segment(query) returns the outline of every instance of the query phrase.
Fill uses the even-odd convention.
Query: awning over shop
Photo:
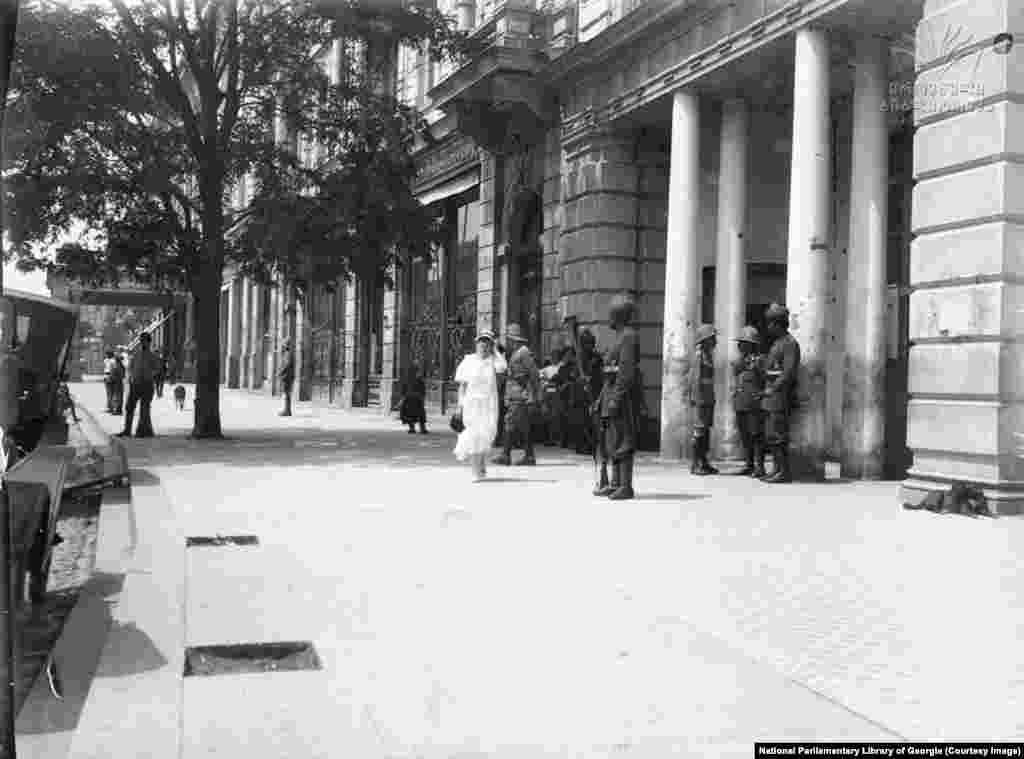
[[[479,184],[479,169],[474,169],[425,192],[418,197],[421,205],[429,205],[474,188]]]

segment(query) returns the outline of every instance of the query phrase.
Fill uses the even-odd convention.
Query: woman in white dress
[[[493,334],[483,330],[476,338],[476,352],[465,356],[457,367],[455,379],[458,384],[458,400],[465,429],[459,435],[454,451],[456,458],[461,461],[469,458],[475,481],[479,482],[486,477],[486,457],[492,446],[497,431],[499,407],[497,380],[497,374],[507,371],[507,365],[503,357],[495,352]]]

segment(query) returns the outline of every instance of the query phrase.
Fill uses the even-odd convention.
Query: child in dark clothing
[[[420,433],[427,434],[425,405],[426,385],[418,367],[414,365],[409,371],[403,389],[403,398],[400,410],[400,419],[403,424],[407,425],[409,434],[415,434],[415,425],[418,424]]]

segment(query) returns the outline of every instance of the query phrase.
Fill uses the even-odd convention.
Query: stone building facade
[[[741,326],[758,322],[773,299],[787,303],[804,358],[795,440],[798,468],[807,476],[822,477],[826,460],[838,460],[846,477],[902,479],[908,501],[958,478],[978,482],[1003,512],[1024,507],[1024,464],[1018,454],[1024,361],[1021,349],[1024,198],[1024,52],[1024,3],[1014,0],[550,0],[441,0],[460,25],[483,41],[483,54],[464,66],[432,64],[422,51],[398,51],[396,92],[426,113],[430,128],[420,147],[416,192],[449,226],[449,242],[435,259],[396,273],[394,288],[347,286],[297,309],[301,349],[312,360],[304,391],[344,405],[377,402],[389,410],[404,372],[414,364],[424,372],[435,405],[451,404],[453,368],[480,329],[504,330],[518,322],[542,354],[565,340],[563,320],[572,315],[607,345],[606,309],[615,293],[637,296],[645,391],[662,458],[683,459],[691,413],[685,400],[696,325],[712,321],[721,335],[715,447],[723,457],[737,452],[725,368]],[[232,281],[225,307],[226,382],[273,390],[274,331],[289,316],[280,296]],[[359,388],[359,356],[371,355],[370,382]],[[246,331],[253,314],[261,327]]]

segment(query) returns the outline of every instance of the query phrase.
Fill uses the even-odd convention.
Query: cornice
[[[648,78],[639,85],[612,97],[605,103],[584,108],[562,119],[562,145],[570,145],[582,139],[590,131],[603,128],[611,123],[684,87],[695,85],[704,76],[756,50],[817,20],[850,1],[848,0],[798,0],[707,46],[658,74]]]

